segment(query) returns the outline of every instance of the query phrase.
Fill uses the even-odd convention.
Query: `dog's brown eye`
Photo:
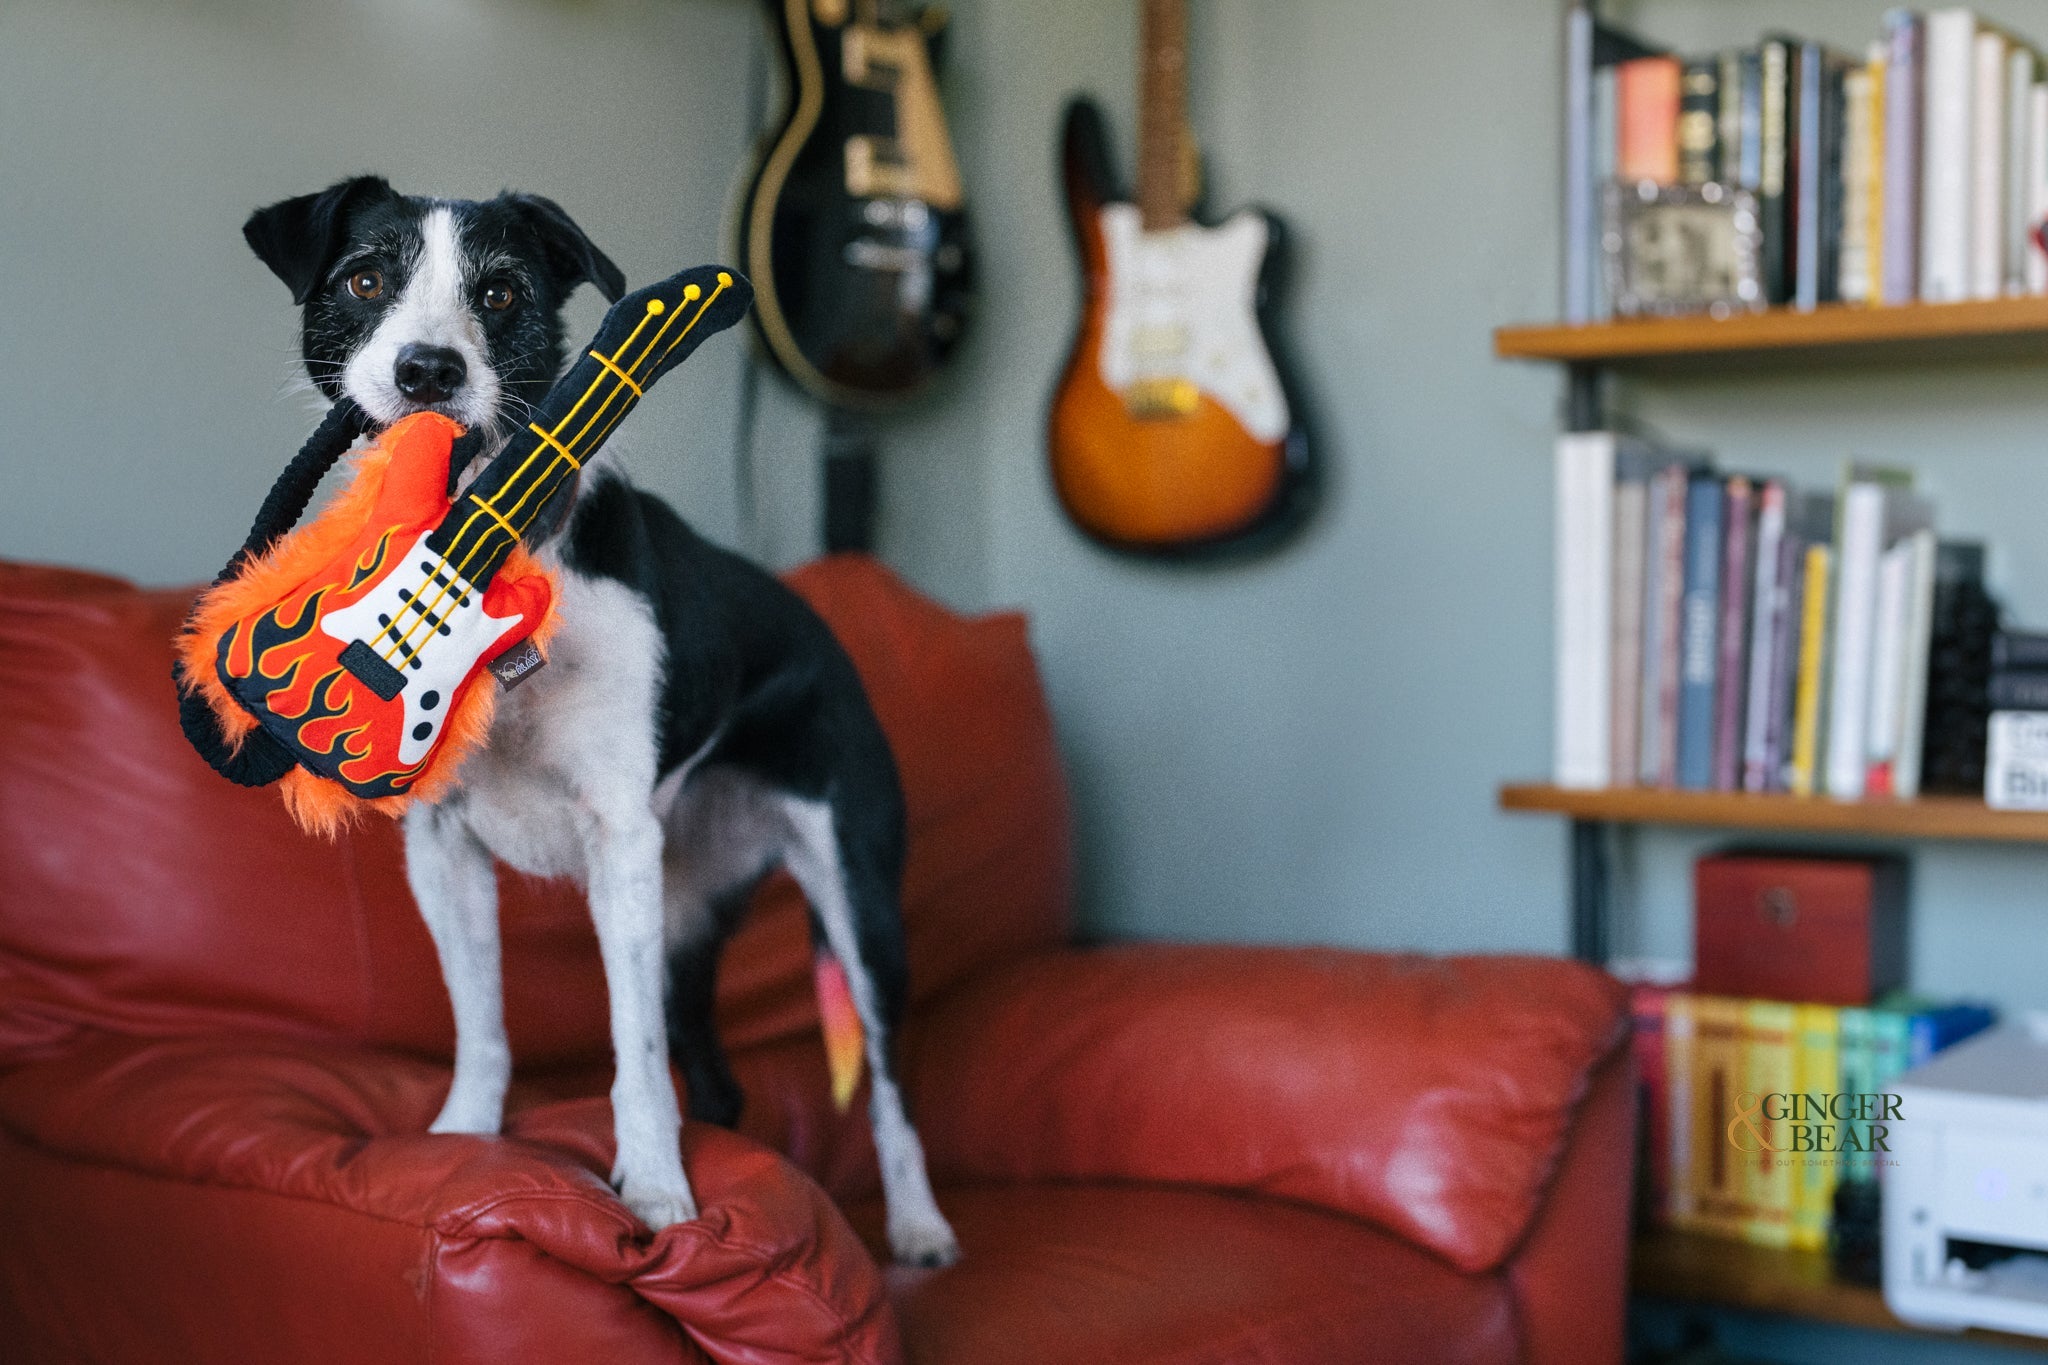
[[[485,307],[492,311],[503,311],[510,308],[516,299],[516,294],[510,285],[502,283],[494,283],[485,288],[482,295],[482,301]]]
[[[384,289],[384,281],[380,272],[370,269],[356,271],[348,278],[347,286],[351,294],[361,300],[373,300],[380,297]]]

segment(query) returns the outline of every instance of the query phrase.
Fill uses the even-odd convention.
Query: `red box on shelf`
[[[1695,988],[1703,993],[1843,1005],[1863,1005],[1904,983],[1906,939],[1906,863],[1899,858],[1730,853],[1702,856],[1695,865]]]

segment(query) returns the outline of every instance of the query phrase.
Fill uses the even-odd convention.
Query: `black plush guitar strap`
[[[277,479],[260,507],[246,540],[215,579],[216,584],[232,576],[246,560],[262,552],[299,522],[324,476],[370,425],[368,416],[347,398],[337,401]],[[179,722],[186,739],[212,769],[239,785],[254,787],[266,785],[283,777],[296,762],[286,748],[260,729],[249,733],[238,750],[230,745],[213,710],[197,692],[185,687],[181,668],[174,662],[173,677],[180,690]]]

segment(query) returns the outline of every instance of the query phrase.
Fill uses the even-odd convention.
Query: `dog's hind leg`
[[[870,1114],[885,1196],[887,1231],[893,1255],[899,1263],[926,1266],[948,1265],[959,1257],[959,1246],[932,1193],[921,1143],[908,1118],[894,1074],[891,1044],[904,1007],[906,973],[896,882],[901,873],[876,851],[844,838],[831,804],[788,797],[783,804],[793,831],[785,862],[804,892],[826,946],[843,968],[863,1030],[871,1085]]]
[[[454,1079],[444,1105],[431,1126],[432,1133],[498,1133],[512,1064],[503,1021],[497,892],[492,857],[462,820],[458,806],[414,805],[404,818],[407,875],[416,901],[435,944],[450,998],[456,1028]]]
[[[650,809],[625,807],[596,814],[585,833],[589,901],[606,976],[616,1068],[612,1094],[617,1155],[611,1179],[625,1204],[652,1228],[696,1218],[697,1207],[680,1158],[680,1114],[668,1061],[668,1039],[663,1016],[664,993],[662,827]]]

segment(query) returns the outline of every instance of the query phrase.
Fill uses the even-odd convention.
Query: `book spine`
[[[1696,1154],[1701,1150],[1696,1142],[1695,1068],[1697,1045],[1697,1017],[1694,997],[1684,992],[1673,992],[1665,1002],[1665,1064],[1667,1149],[1660,1156],[1665,1169],[1663,1214],[1665,1222],[1678,1228],[1695,1228],[1698,1222]]]
[[[1920,282],[1923,301],[1948,302],[1969,298],[1971,279],[1972,130],[1973,118],[1972,74],[1975,68],[1975,18],[1967,8],[1931,12],[1925,20],[1921,221],[1922,247]]]
[[[2048,253],[2032,235],[2032,228],[2048,220],[2048,85],[2038,81],[2029,87],[2028,112],[2027,210],[2021,246],[2026,292],[2032,295],[2048,295]]]
[[[1835,1006],[1804,1004],[1797,1006],[1796,1091],[1801,1094],[1821,1096],[1841,1092],[1839,1014]],[[1832,1216],[1833,1193],[1838,1169],[1835,1156],[1811,1149],[1795,1164],[1793,1176],[1795,1186],[1790,1244],[1797,1249],[1816,1251],[1825,1249]]]
[[[1932,529],[1922,529],[1911,536],[1912,558],[1906,650],[1901,686],[1900,735],[1894,760],[1893,791],[1898,798],[1911,800],[1919,795],[1925,734],[1929,672],[1932,654],[1934,588],[1938,545]]]
[[[1686,469],[1675,465],[1668,473],[1658,548],[1658,644],[1655,731],[1658,746],[1647,758],[1654,758],[1654,784],[1668,788],[1677,786],[1678,752],[1678,716],[1683,648],[1683,614],[1689,480]]]
[[[1839,1010],[1839,1064],[1841,1093],[1853,1095],[1875,1093],[1878,1087],[1875,1082],[1873,1044],[1873,1010],[1861,1007],[1846,1007]],[[1844,1149],[1842,1165],[1838,1169],[1838,1180],[1869,1181],[1875,1172],[1868,1149]]]
[[[1849,72],[1844,79],[1844,121],[1841,172],[1844,209],[1836,292],[1841,300],[1861,303],[1869,299],[1871,223],[1867,210],[1870,184],[1873,101],[1871,68],[1863,67]]]
[[[1796,55],[1791,45],[1781,40],[1766,40],[1760,48],[1760,159],[1758,193],[1761,236],[1761,271],[1769,303],[1783,303],[1791,297],[1792,269],[1791,204],[1794,187],[1789,152],[1793,130],[1791,105],[1793,68]]]
[[[1682,620],[1681,691],[1678,708],[1678,787],[1690,790],[1708,790],[1712,784],[1720,583],[1725,496],[1720,480],[1710,474],[1694,478],[1688,488]]]
[[[1779,550],[1779,591],[1774,610],[1769,708],[1766,717],[1766,747],[1762,791],[1776,792],[1789,790],[1789,773],[1798,685],[1806,571],[1806,541],[1788,530]]]
[[[2003,91],[2005,98],[2005,154],[2001,168],[2004,179],[2002,202],[2004,213],[2000,229],[2003,291],[2008,296],[2023,296],[2027,291],[2026,266],[2031,159],[2036,155],[2030,143],[2031,123],[2030,97],[2036,76],[2036,55],[2017,41],[2009,48]]]
[[[1743,188],[1760,191],[1762,180],[1763,148],[1762,88],[1763,80],[1761,49],[1753,49],[1739,53],[1738,64],[1740,86],[1738,94],[1740,123],[1738,136],[1736,181]]]
[[[1742,726],[1751,597],[1755,486],[1747,477],[1735,476],[1727,481],[1725,509],[1724,557],[1720,581],[1721,614],[1717,660],[1712,782],[1715,791],[1739,790],[1742,764]]]
[[[1728,185],[1741,186],[1742,96],[1742,53],[1731,48],[1718,56],[1717,162],[1715,178]]]
[[[1586,5],[1574,5],[1567,11],[1565,42],[1566,63],[1564,124],[1564,313],[1567,321],[1577,325],[1591,320],[1592,278],[1599,257],[1595,191],[1591,170],[1591,86],[1593,70],[1593,13]]]
[[[1615,67],[1605,66],[1595,69],[1592,79],[1592,220],[1589,274],[1590,318],[1603,321],[1613,316],[1613,289],[1610,284],[1611,264],[1602,244],[1605,230],[1605,191],[1617,177],[1618,133],[1617,86]]]
[[[1614,494],[1613,631],[1610,652],[1612,671],[1610,719],[1610,786],[1634,786],[1640,767],[1641,692],[1645,630],[1645,587],[1647,551],[1649,484],[1646,478],[1638,476],[1620,479]]]
[[[1882,797],[1893,795],[1892,783],[1900,721],[1900,687],[1903,673],[1912,554],[1911,543],[1902,540],[1880,556],[1874,614],[1870,695],[1864,744],[1864,791],[1869,795]]]
[[[1970,296],[1979,299],[1997,298],[2003,293],[2005,153],[2007,44],[2003,34],[1985,29],[1976,35],[1972,93],[1970,240]]]
[[[1720,62],[1718,57],[1706,57],[1686,61],[1681,70],[1680,103],[1676,132],[1678,180],[1683,184],[1699,185],[1715,179],[1719,163],[1719,80]]]
[[[1884,179],[1886,164],[1886,44],[1881,39],[1870,44],[1864,69],[1868,104],[1865,120],[1865,136],[1862,151],[1863,181],[1861,198],[1854,205],[1864,224],[1865,245],[1862,285],[1864,290],[1855,301],[1875,304],[1883,301],[1882,279],[1884,255],[1885,198]]]
[[[1751,1214],[1748,1158],[1727,1140],[1727,1133],[1737,1111],[1736,1096],[1746,1088],[1744,1049],[1744,1006],[1741,1000],[1704,996],[1695,998],[1695,1033],[1693,1051],[1693,1152],[1694,1226],[1700,1231],[1740,1239]]]
[[[1922,40],[1925,22],[1915,12],[1896,10],[1886,16],[1888,47],[1884,81],[1884,118],[1885,124],[1883,190],[1883,302],[1890,304],[1904,304],[1919,298],[1922,130]]]
[[[1563,787],[1594,788],[1605,786],[1609,775],[1611,609],[1615,437],[1609,432],[1585,432],[1560,435],[1556,448],[1556,618],[1555,782]]]
[[[1843,61],[1822,54],[1821,88],[1820,231],[1817,286],[1819,302],[1839,302],[1842,245],[1846,234],[1847,210],[1845,79],[1848,72]]]
[[[1800,47],[1798,57],[1796,131],[1792,142],[1797,176],[1793,210],[1796,243],[1793,255],[1793,302],[1796,307],[1811,310],[1820,300],[1825,209],[1823,195],[1826,151],[1823,126],[1824,83],[1824,51],[1819,43],[1807,42]]]
[[[1772,1120],[1759,1109],[1756,1126],[1769,1146],[1753,1154],[1738,1154],[1747,1166],[1747,1206],[1741,1232],[1745,1240],[1755,1244],[1776,1247],[1790,1246],[1794,1200],[1794,1168],[1789,1155],[1790,1125],[1782,1120]],[[1796,1006],[1775,1001],[1755,1000],[1744,1002],[1743,1079],[1741,1091],[1755,1097],[1792,1094],[1796,1088]]]
[[[1742,750],[1742,790],[1754,793],[1770,790],[1769,721],[1776,648],[1786,596],[1779,563],[1785,531],[1786,484],[1776,479],[1765,482],[1759,501],[1755,555],[1754,591],[1751,595],[1751,625]]]
[[[1833,617],[1834,644],[1827,709],[1828,736],[1824,769],[1824,791],[1833,798],[1854,799],[1863,796],[1865,770],[1863,750],[1867,727],[1878,569],[1886,493],[1880,484],[1858,481],[1849,483],[1843,499],[1842,528],[1837,540],[1838,557],[1836,599]]]
[[[2048,673],[1998,670],[1990,678],[1988,700],[1993,710],[2014,711],[2048,711]]]
[[[1678,130],[1681,72],[1677,59],[1665,56],[1648,56],[1621,63],[1617,69],[1617,99],[1619,130],[1618,166],[1621,178],[1632,183],[1646,180],[1665,185],[1678,182]]]
[[[1992,636],[1990,661],[1993,668],[2048,669],[2048,634],[2031,632],[2003,631]]]
[[[1832,549],[1824,545],[1811,545],[1806,551],[1794,732],[1788,786],[1796,796],[1815,795],[1818,774],[1828,637]]]

